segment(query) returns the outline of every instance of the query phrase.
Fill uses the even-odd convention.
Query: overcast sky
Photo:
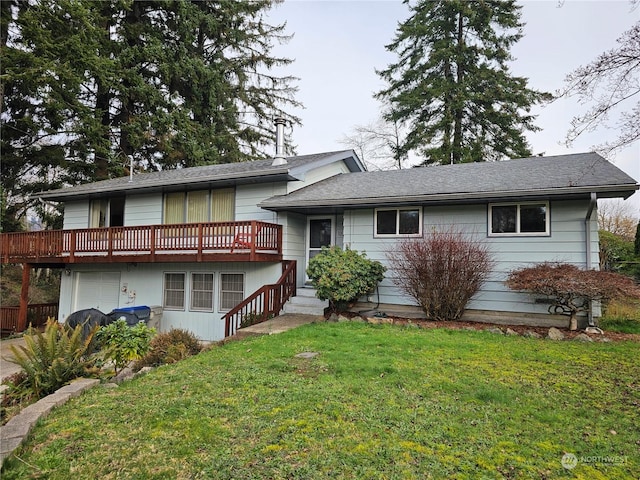
[[[292,130],[292,138],[299,154],[345,149],[340,140],[356,126],[371,123],[379,116],[380,103],[371,96],[384,86],[374,69],[382,69],[397,58],[384,47],[394,39],[398,23],[407,19],[409,14],[407,7],[398,0],[286,0],[269,14],[272,25],[287,22],[287,32],[295,35],[287,45],[276,47],[274,53],[296,60],[281,73],[299,77],[297,99],[303,103],[305,109],[291,112],[301,117],[303,125]],[[525,36],[511,50],[516,60],[511,64],[514,75],[529,77],[530,88],[552,92],[562,87],[565,75],[577,67],[593,60],[598,54],[615,46],[618,37],[640,19],[640,7],[632,11],[630,1],[564,1],[560,8],[558,0],[521,1]],[[536,123],[543,130],[526,135],[535,154],[553,155],[591,151],[592,147],[614,137],[615,131],[605,129],[581,137],[570,147],[565,146],[563,141],[573,115],[585,110],[573,99],[557,101],[534,112],[538,115]],[[636,142],[610,160],[636,180],[640,182],[640,144]],[[630,198],[635,210],[640,217],[640,192]]]

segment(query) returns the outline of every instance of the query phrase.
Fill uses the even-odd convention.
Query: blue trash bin
[[[134,306],[115,309],[107,315],[115,321],[123,317],[129,326],[134,326],[140,322],[148,323],[150,319],[151,309],[147,306]]]

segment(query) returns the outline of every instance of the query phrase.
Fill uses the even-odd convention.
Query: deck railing
[[[32,304],[27,306],[27,326],[39,327],[45,325],[49,317],[58,319],[58,303],[49,303],[47,304]],[[19,306],[4,306],[0,308],[0,326],[3,335],[15,333],[19,333]]]
[[[242,302],[227,313],[223,318],[225,322],[225,338],[235,334],[238,329],[247,326],[265,321],[273,316],[278,315],[289,298],[295,294],[296,288],[296,261],[292,260],[283,262],[283,272],[281,276],[275,284],[265,285],[249,296]]]
[[[241,222],[224,222],[96,228],[65,230],[49,230],[0,234],[0,255],[3,263],[38,261],[49,259],[69,262],[80,261],[83,256],[125,257],[148,255],[153,259],[157,255],[183,254],[188,253],[199,255],[215,253],[243,254],[269,253],[282,254],[282,225],[256,221],[243,221]]]

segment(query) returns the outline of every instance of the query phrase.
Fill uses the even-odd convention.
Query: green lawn
[[[640,367],[638,343],[600,343],[556,342],[471,331],[433,330],[353,323],[326,323],[304,326],[289,332],[227,344],[121,385],[117,390],[98,387],[57,409],[36,427],[29,443],[4,465],[2,480],[32,478],[63,479],[198,479],[315,479],[411,479],[416,478],[459,479],[531,478],[640,479]],[[560,459],[569,452],[579,459],[573,470],[564,469]],[[307,351],[320,352],[315,359],[294,358],[296,354]]]

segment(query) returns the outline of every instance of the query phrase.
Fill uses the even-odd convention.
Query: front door
[[[307,262],[321,251],[323,246],[330,246],[334,244],[335,240],[334,225],[333,226],[334,221],[333,217],[312,217],[308,219],[307,236]]]

